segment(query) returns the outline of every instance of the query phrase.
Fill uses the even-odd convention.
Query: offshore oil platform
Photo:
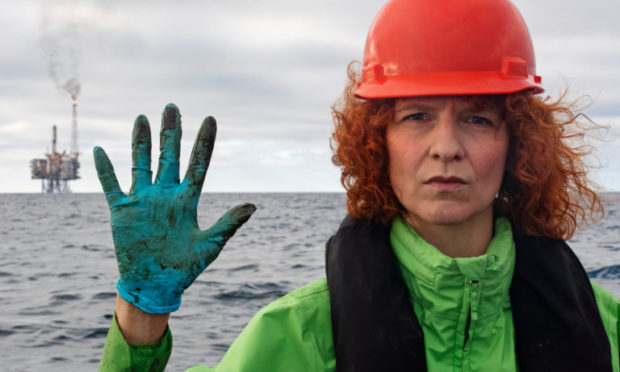
[[[70,152],[63,151],[58,153],[57,148],[57,127],[53,124],[52,135],[52,151],[45,154],[45,158],[32,159],[30,163],[31,167],[31,179],[41,179],[41,189],[42,193],[56,193],[70,192],[68,181],[79,179],[78,169],[81,167],[78,159],[79,155],[77,136],[77,95],[72,95],[73,108],[72,121],[71,144]]]

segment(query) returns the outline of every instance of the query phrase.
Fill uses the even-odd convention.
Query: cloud
[[[78,114],[82,180],[74,183],[74,190],[99,192],[90,152],[93,145],[102,145],[108,152],[125,186],[129,186],[130,138],[133,120],[141,112],[150,118],[156,150],[161,112],[165,104],[172,101],[180,107],[184,125],[182,164],[186,163],[197,129],[206,115],[214,115],[218,121],[218,140],[206,189],[214,191],[322,191],[341,191],[338,169],[330,163],[329,137],[332,130],[330,106],[343,91],[347,63],[362,56],[365,36],[371,21],[382,2],[358,0],[300,2],[280,0],[201,1],[189,0],[173,3],[161,0],[125,2],[118,0],[55,1],[27,0],[4,6],[0,19],[7,32],[0,35],[4,53],[0,65],[0,180],[0,191],[39,191],[39,184],[29,179],[29,159],[41,156],[50,143],[51,124],[58,125],[60,147],[69,149],[71,104],[68,94],[56,90],[56,85],[47,75],[48,65],[41,41],[46,17],[54,20],[46,31],[67,39],[58,45],[61,51],[74,47],[75,65],[81,88]],[[614,17],[619,11],[617,1],[575,2],[516,0],[528,23],[533,36],[543,82],[551,93],[567,86],[577,94],[590,94],[595,102],[586,112],[593,116],[620,117],[620,26]],[[616,170],[620,162],[613,148],[602,146],[603,157],[610,160],[602,171]],[[618,176],[611,173],[606,184],[619,185]]]

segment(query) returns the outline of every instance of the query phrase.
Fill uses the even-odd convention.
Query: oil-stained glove
[[[141,115],[135,121],[132,136],[132,188],[127,196],[121,191],[111,163],[104,150],[99,147],[94,147],[94,156],[97,172],[110,208],[112,231],[120,277],[116,282],[117,291],[122,298],[148,313],[165,313],[177,310],[180,305],[182,293],[218,255],[227,241],[250,217],[256,208],[251,204],[238,205],[227,212],[208,230],[200,231],[197,221],[197,206],[212,152],[216,135],[216,121],[208,116],[203,122],[196,139],[185,178],[179,183],[179,163],[181,132],[180,112],[174,104],[168,104],[163,112],[160,136],[160,155],[158,171],[153,184],[151,168],[151,134],[147,118]]]

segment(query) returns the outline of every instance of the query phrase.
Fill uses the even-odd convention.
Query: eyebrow
[[[417,100],[412,100],[408,102],[400,103],[404,101],[401,101],[396,103],[394,110],[397,112],[414,109],[425,111],[431,111],[440,109],[441,104],[439,106],[430,104],[423,101],[421,103]],[[497,107],[493,107],[492,105],[487,105],[482,107],[478,107],[472,102],[468,102],[468,107],[465,108],[465,110],[471,113],[475,113],[488,112],[497,115],[501,115],[501,109]]]
[[[434,110],[438,109],[437,107],[423,102],[418,102],[414,101],[412,102],[399,104],[398,101],[395,107],[395,111],[406,110],[416,108],[414,109],[430,110]]]

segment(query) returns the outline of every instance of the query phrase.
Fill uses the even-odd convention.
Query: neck
[[[493,237],[493,214],[491,210],[474,216],[469,219],[455,224],[439,224],[429,223],[409,215],[405,218],[415,231],[427,242],[435,247],[441,252],[446,255],[453,258],[462,257],[474,257],[482,255],[485,253]]]

